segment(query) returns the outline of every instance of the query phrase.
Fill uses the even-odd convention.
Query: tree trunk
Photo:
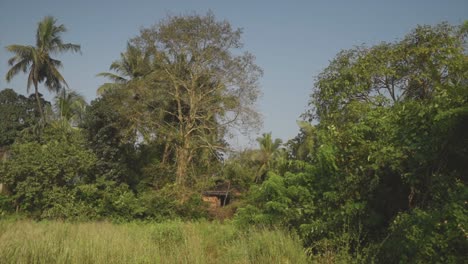
[[[163,154],[162,163],[163,164],[165,164],[166,163],[169,156],[169,154],[170,146],[168,142],[166,142],[165,145]]]
[[[185,185],[186,181],[187,170],[189,161],[188,160],[189,156],[189,152],[187,148],[183,147],[179,147],[177,150],[177,161],[176,180],[176,184],[183,186]]]
[[[41,118],[41,120],[45,122],[45,116],[42,106],[41,101],[39,96],[38,87],[37,83],[34,83],[35,91],[35,95],[37,102]]]

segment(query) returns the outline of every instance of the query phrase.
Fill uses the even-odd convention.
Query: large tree
[[[468,29],[467,22],[461,27],[453,27],[445,22],[434,27],[426,26],[419,26],[410,34],[400,41],[395,43],[384,43],[371,47],[362,46],[340,52],[323,72],[319,74],[310,103],[312,107],[308,117],[317,121],[332,121],[337,124],[344,123],[347,118],[351,118],[351,105],[366,103],[374,107],[392,106],[398,103],[412,100],[419,101],[430,100],[444,89],[453,92],[447,87],[454,86],[458,87],[466,86],[466,39]]]
[[[61,37],[62,33],[67,31],[63,24],[57,26],[57,21],[54,17],[48,16],[39,22],[36,34],[36,46],[26,45],[10,45],[5,48],[9,51],[15,54],[7,62],[11,67],[5,76],[8,82],[16,75],[20,72],[28,73],[27,87],[28,93],[33,84],[39,110],[44,121],[45,115],[41,105],[38,87],[39,83],[44,83],[45,87],[52,92],[58,92],[65,86],[69,87],[64,78],[58,70],[62,65],[61,61],[52,58],[51,55],[68,51],[76,52],[80,51],[80,45],[68,43],[64,43]]]
[[[229,128],[236,127],[248,128],[258,123],[258,115],[254,108],[254,104],[259,94],[258,79],[262,72],[254,62],[254,57],[247,52],[242,52],[241,29],[235,29],[226,21],[217,21],[212,13],[206,15],[172,16],[150,28],[143,29],[140,35],[129,42],[131,46],[140,50],[139,54],[147,54],[151,71],[142,78],[138,78],[126,83],[125,88],[120,91],[129,92],[130,101],[121,103],[131,121],[138,122],[139,133],[149,140],[162,140],[166,143],[165,153],[173,153],[174,160],[176,167],[176,182],[181,185],[186,184],[191,169],[196,162],[209,161],[227,146],[223,139]],[[122,55],[124,63],[127,57]]]

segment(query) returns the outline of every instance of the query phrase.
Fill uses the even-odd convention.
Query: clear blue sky
[[[314,78],[340,50],[365,43],[370,45],[385,41],[393,41],[402,37],[418,24],[436,24],[443,21],[459,24],[468,18],[468,0],[433,0],[355,1],[348,0],[336,1],[275,1],[233,0],[177,1],[140,0],[128,1],[116,0],[112,1],[22,0],[0,0],[0,89],[10,87],[21,93],[26,93],[26,76],[20,74],[10,83],[6,83],[7,59],[11,56],[3,48],[10,44],[33,44],[37,22],[47,15],[55,16],[59,22],[65,24],[69,31],[63,37],[65,41],[82,44],[82,55],[70,54],[58,56],[64,64],[62,72],[71,88],[81,93],[90,101],[95,98],[95,90],[105,80],[94,75],[107,70],[111,62],[119,58],[119,54],[124,50],[127,40],[137,35],[141,27],[151,26],[169,14],[177,14],[193,12],[203,14],[210,10],[220,19],[227,19],[234,26],[244,29],[243,41],[246,49],[255,55],[257,64],[263,68],[265,74],[261,80],[262,97],[257,104],[264,118],[264,126],[260,132],[273,132],[273,136],[288,140],[298,133],[296,122],[307,107],[308,99],[313,87]],[[240,144],[245,145],[247,141],[241,139]]]

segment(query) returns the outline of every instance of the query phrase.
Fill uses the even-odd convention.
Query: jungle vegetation
[[[38,23],[35,46],[11,45],[6,47],[12,54],[6,79],[10,80],[21,72],[27,74],[26,88],[35,87],[32,95],[24,96],[11,89],[0,90],[0,181],[6,189],[0,196],[0,214],[44,221],[88,222],[105,220],[119,223],[146,222],[187,221],[186,230],[197,224],[208,230],[211,221],[239,247],[250,238],[243,233],[253,228],[258,239],[280,240],[279,244],[263,245],[266,253],[284,249],[290,261],[306,261],[290,247],[301,245],[309,261],[321,263],[462,263],[467,260],[468,236],[468,190],[466,186],[468,166],[468,69],[467,45],[468,21],[459,26],[443,23],[431,26],[420,25],[397,41],[369,46],[364,45],[340,51],[317,77],[311,91],[309,104],[298,122],[300,133],[284,143],[267,132],[258,138],[258,147],[234,152],[228,143],[228,137],[259,130],[261,121],[254,105],[260,93],[259,82],[262,72],[253,55],[243,49],[242,31],[209,13],[202,15],[169,16],[155,25],[141,30],[138,35],[128,41],[126,50],[110,65],[109,72],[96,73],[108,81],[97,89],[98,97],[89,103],[69,87],[59,70],[63,63],[51,57],[67,51],[80,52],[80,45],[63,42],[61,35],[67,29],[49,16]],[[202,192],[214,187],[220,182],[228,182],[239,195],[217,216],[202,199]],[[45,100],[39,91],[40,84],[57,95],[52,102]],[[8,242],[0,242],[2,256],[23,257],[7,250]],[[0,237],[11,235],[3,225],[19,225],[14,223],[0,225]],[[223,253],[226,259],[236,258],[233,248]],[[22,222],[26,226],[44,229],[40,223]],[[264,257],[257,261],[282,261],[280,256],[274,260]],[[73,227],[64,222],[62,229],[97,227]],[[131,227],[128,232],[142,232],[139,227]],[[214,261],[223,257],[200,255]],[[228,226],[223,226],[215,221],[223,219]],[[281,240],[287,232],[292,240]],[[67,257],[56,253],[49,256]]]

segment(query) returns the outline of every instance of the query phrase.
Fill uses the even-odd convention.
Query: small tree
[[[283,148],[281,148],[282,144],[282,139],[277,139],[273,140],[271,134],[272,133],[265,133],[260,137],[256,139],[259,144],[260,149],[256,152],[254,154],[252,158],[260,165],[256,173],[255,181],[259,182],[265,178],[266,174],[272,167],[274,162],[278,160],[281,156]]]
[[[87,104],[83,96],[76,92],[75,91],[63,89],[55,98],[54,103],[55,111],[58,116],[58,119],[65,124],[75,126],[77,126],[83,121],[84,117],[85,111]]]

